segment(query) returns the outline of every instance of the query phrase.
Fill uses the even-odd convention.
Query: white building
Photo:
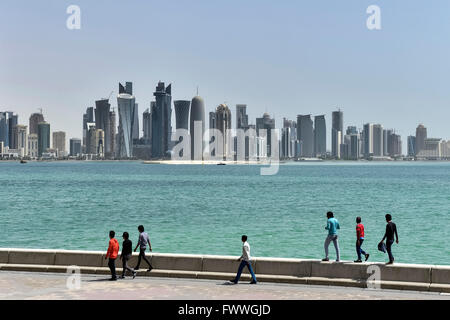
[[[28,137],[28,151],[28,156],[31,158],[37,158],[38,156],[38,135],[36,134],[29,134]]]

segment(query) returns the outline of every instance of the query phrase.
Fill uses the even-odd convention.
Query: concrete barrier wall
[[[419,265],[405,264],[396,264],[387,266],[380,263],[369,263],[359,264],[351,262],[323,262],[315,260],[285,259],[279,258],[255,258],[252,262],[256,275],[287,276],[301,278],[321,278],[344,279],[364,281],[372,274],[368,268],[379,268],[381,281],[391,281],[428,284],[450,285],[450,266]],[[0,264],[31,265],[42,265],[51,266],[55,269],[62,266],[76,265],[82,267],[107,267],[108,260],[105,260],[105,253],[93,251],[45,250],[17,249],[0,249]],[[228,256],[194,255],[151,253],[147,252],[146,256],[155,270],[168,270],[169,273],[173,271],[181,272],[210,273],[235,273],[239,265],[236,257]],[[133,268],[137,265],[138,254],[134,252],[128,266]],[[140,270],[146,270],[149,266],[142,260]],[[116,265],[120,270],[123,261],[116,259]],[[249,274],[246,267],[243,274]]]

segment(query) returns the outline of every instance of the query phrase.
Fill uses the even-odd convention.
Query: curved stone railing
[[[393,289],[444,292],[450,292],[450,266],[397,264],[387,266],[382,263],[324,262],[315,260],[272,258],[260,258],[256,257],[252,262],[258,281],[321,285],[331,285]],[[66,272],[68,266],[79,266],[81,273],[100,274],[109,274],[104,252],[86,251],[14,249],[0,249],[0,271],[14,270],[21,271]],[[236,273],[239,263],[237,257],[225,256],[150,253],[147,256],[154,268],[151,272],[140,271],[138,276],[148,276],[228,280]],[[134,253],[129,263],[132,268],[136,265],[138,253]],[[243,280],[250,280],[248,270],[244,270]],[[116,265],[119,272],[121,269],[121,261],[117,258]],[[143,261],[141,270],[146,270],[148,265]]]

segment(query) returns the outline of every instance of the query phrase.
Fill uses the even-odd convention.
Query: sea
[[[377,250],[377,245],[383,237],[386,225],[385,214],[391,214],[398,230],[400,244],[394,244],[393,251],[396,262],[408,263],[450,265],[450,250],[446,240],[450,238],[450,162],[346,162],[342,161],[312,162],[296,162],[281,164],[276,175],[261,175],[261,165],[200,165],[146,164],[140,161],[73,161],[31,162],[25,163],[2,161],[0,165],[0,248],[32,248],[107,251],[109,230],[114,230],[121,244],[123,232],[128,231],[134,246],[138,238],[137,225],[143,225],[149,234],[154,252],[169,253],[226,255],[241,256],[241,235],[247,234],[252,256],[318,259],[324,258],[324,241],[327,235],[326,227],[326,211],[332,211],[340,223],[339,238],[342,260],[356,260],[356,217],[360,216],[365,227],[364,250],[370,253],[370,261],[388,262],[387,255]],[[335,258],[334,246],[330,244],[330,260]]]

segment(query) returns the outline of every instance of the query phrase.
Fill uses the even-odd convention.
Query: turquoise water
[[[137,236],[137,225],[143,224],[149,233],[155,252],[240,255],[241,249],[240,234],[248,234],[253,256],[309,258],[323,258],[323,243],[326,236],[326,212],[331,209],[341,224],[340,239],[342,260],[355,260],[355,217],[361,215],[366,229],[366,240],[363,247],[370,253],[372,261],[386,261],[388,257],[375,249],[384,234],[386,213],[391,213],[399,231],[400,245],[394,245],[393,252],[397,262],[450,265],[450,252],[447,241],[450,237],[450,163],[354,163],[350,162],[300,163],[282,165],[276,176],[260,176],[259,166],[171,165],[146,165],[139,162],[30,162],[26,164],[0,162],[0,247],[106,250],[109,230],[114,229],[118,235],[127,230],[135,243]],[[335,258],[333,245],[330,245],[331,258]]]

